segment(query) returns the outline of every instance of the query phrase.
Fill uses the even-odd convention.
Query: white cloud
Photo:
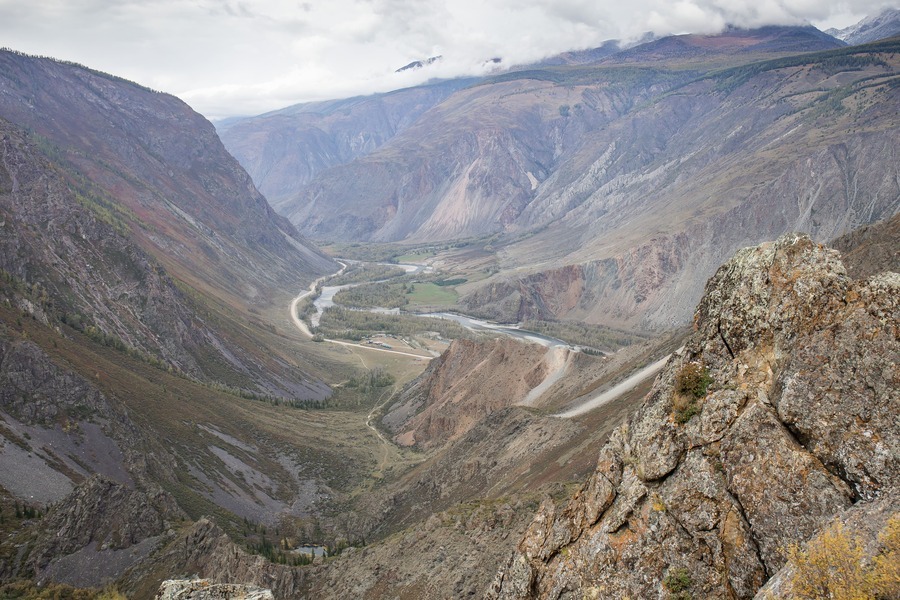
[[[567,50],[593,47],[611,38],[634,38],[650,30],[657,33],[710,32],[731,24],[747,27],[812,21],[823,26],[844,26],[894,3],[875,0],[675,0],[634,0],[626,4],[609,0],[197,0],[190,2],[179,0],[0,0],[0,44],[22,51],[77,61],[180,96],[201,112],[211,117],[258,113],[298,102],[388,90],[421,82],[424,77],[475,74],[484,69],[484,60],[502,56],[505,64],[529,62]],[[401,65],[441,53],[445,59],[421,72],[392,73]]]

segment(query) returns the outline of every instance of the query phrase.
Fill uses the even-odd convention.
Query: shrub
[[[881,551],[867,564],[863,545],[859,538],[848,532],[840,522],[835,523],[807,544],[805,550],[795,545],[788,549],[788,555],[794,571],[790,582],[792,597],[805,600],[828,598],[835,600],[876,600],[900,597],[900,512],[891,517],[879,536]]]
[[[676,421],[680,424],[684,424],[690,421],[691,418],[701,412],[701,408],[697,402],[691,402],[682,408],[676,408],[675,415]]]
[[[678,372],[675,379],[675,393],[673,398],[674,418],[680,424],[685,424],[694,416],[701,412],[700,400],[705,397],[708,388],[712,380],[706,367],[696,362],[691,362],[684,365]]]
[[[669,593],[670,600],[691,600],[690,589],[693,583],[692,579],[687,569],[683,568],[671,568],[667,573],[663,581],[663,585]]]
[[[678,393],[698,399],[703,398],[706,394],[708,387],[712,380],[706,367],[695,362],[691,362],[684,365],[676,375],[675,388]]]

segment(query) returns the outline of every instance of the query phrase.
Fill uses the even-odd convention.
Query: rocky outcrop
[[[200,593],[207,589],[232,590],[235,582],[240,582],[239,589],[257,586],[270,590],[274,598],[320,598],[324,599],[367,598],[374,600],[397,598],[454,598],[475,597],[488,583],[505,556],[504,548],[521,535],[536,504],[530,499],[507,499],[483,504],[472,503],[439,513],[377,543],[362,548],[348,547],[338,556],[300,568],[273,564],[238,547],[216,526],[204,518],[156,554],[127,574],[124,589],[130,597],[151,597],[160,589],[159,572],[183,581],[167,585],[171,590]]]
[[[40,530],[29,558],[30,566],[38,582],[52,581],[83,587],[95,587],[102,586],[122,576],[127,569],[144,559],[162,544],[172,523],[186,517],[171,496],[159,489],[145,491],[131,488],[101,476],[93,476],[74,489],[71,494],[54,506],[40,523]]]
[[[273,595],[270,590],[250,585],[230,583],[213,583],[206,579],[199,579],[195,580],[167,580],[162,583],[156,596],[156,600],[273,600]]]
[[[900,437],[894,422],[900,402],[900,341],[900,276],[888,272],[860,282],[848,277],[837,253],[798,235],[787,235],[772,243],[742,250],[711,278],[695,315],[695,334],[671,360],[639,410],[614,434],[602,450],[594,474],[565,505],[546,500],[487,596],[491,598],[664,597],[683,591],[702,598],[753,598],[761,586],[787,563],[787,549],[810,538],[833,517],[887,500],[893,513],[900,509],[895,502],[900,476]]]
[[[0,338],[0,409],[25,423],[51,426],[68,418],[75,420],[80,416],[93,415],[107,419],[113,416],[107,400],[96,388],[74,372],[61,370],[44,351],[33,342],[26,340],[10,343]]]
[[[190,575],[218,583],[229,583],[238,582],[271,590],[276,598],[297,598],[305,588],[310,571],[271,563],[261,556],[250,554],[238,546],[217,526],[206,518],[202,518],[167,544],[163,550],[155,554],[151,559],[139,565],[128,574],[129,590],[133,595],[142,596],[148,585],[152,586],[151,596],[160,585],[158,573],[167,573],[170,577],[177,574]]]
[[[426,520],[370,546],[345,550],[340,556],[327,562],[311,581],[306,598],[328,599],[365,598],[370,600],[478,598],[506,557],[506,549],[521,535],[536,505],[533,499],[504,498],[498,501],[466,504],[432,515]]]

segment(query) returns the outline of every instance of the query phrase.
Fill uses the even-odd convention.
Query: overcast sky
[[[659,34],[718,31],[727,23],[743,26],[811,22],[821,28],[846,26],[898,2],[867,0],[490,0],[0,0],[0,45],[21,51],[78,62],[179,96],[209,118],[256,114],[304,101],[344,97],[414,85],[430,77],[443,77],[484,72],[486,59],[502,57],[505,64],[529,62],[570,49],[593,48],[608,39],[629,39],[649,31]],[[441,54],[444,60],[418,72],[393,73],[405,63]]]

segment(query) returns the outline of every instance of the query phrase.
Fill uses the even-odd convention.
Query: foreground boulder
[[[197,579],[193,580],[167,580],[162,583],[156,596],[156,600],[273,600],[273,595],[270,590],[248,585],[228,583],[213,583],[205,579]]]
[[[884,273],[859,282],[848,277],[837,253],[799,235],[787,235],[772,243],[740,251],[710,279],[695,316],[695,334],[671,359],[639,410],[609,438],[592,476],[564,506],[546,500],[487,595],[491,598],[751,598],[797,554],[799,547],[836,519],[864,520],[869,511],[885,525],[898,513],[900,434],[895,422],[900,406],[900,274]],[[769,590],[791,598],[789,576],[781,573]],[[886,551],[875,539],[863,543],[870,558]],[[884,531],[885,527],[871,527],[870,538]]]

